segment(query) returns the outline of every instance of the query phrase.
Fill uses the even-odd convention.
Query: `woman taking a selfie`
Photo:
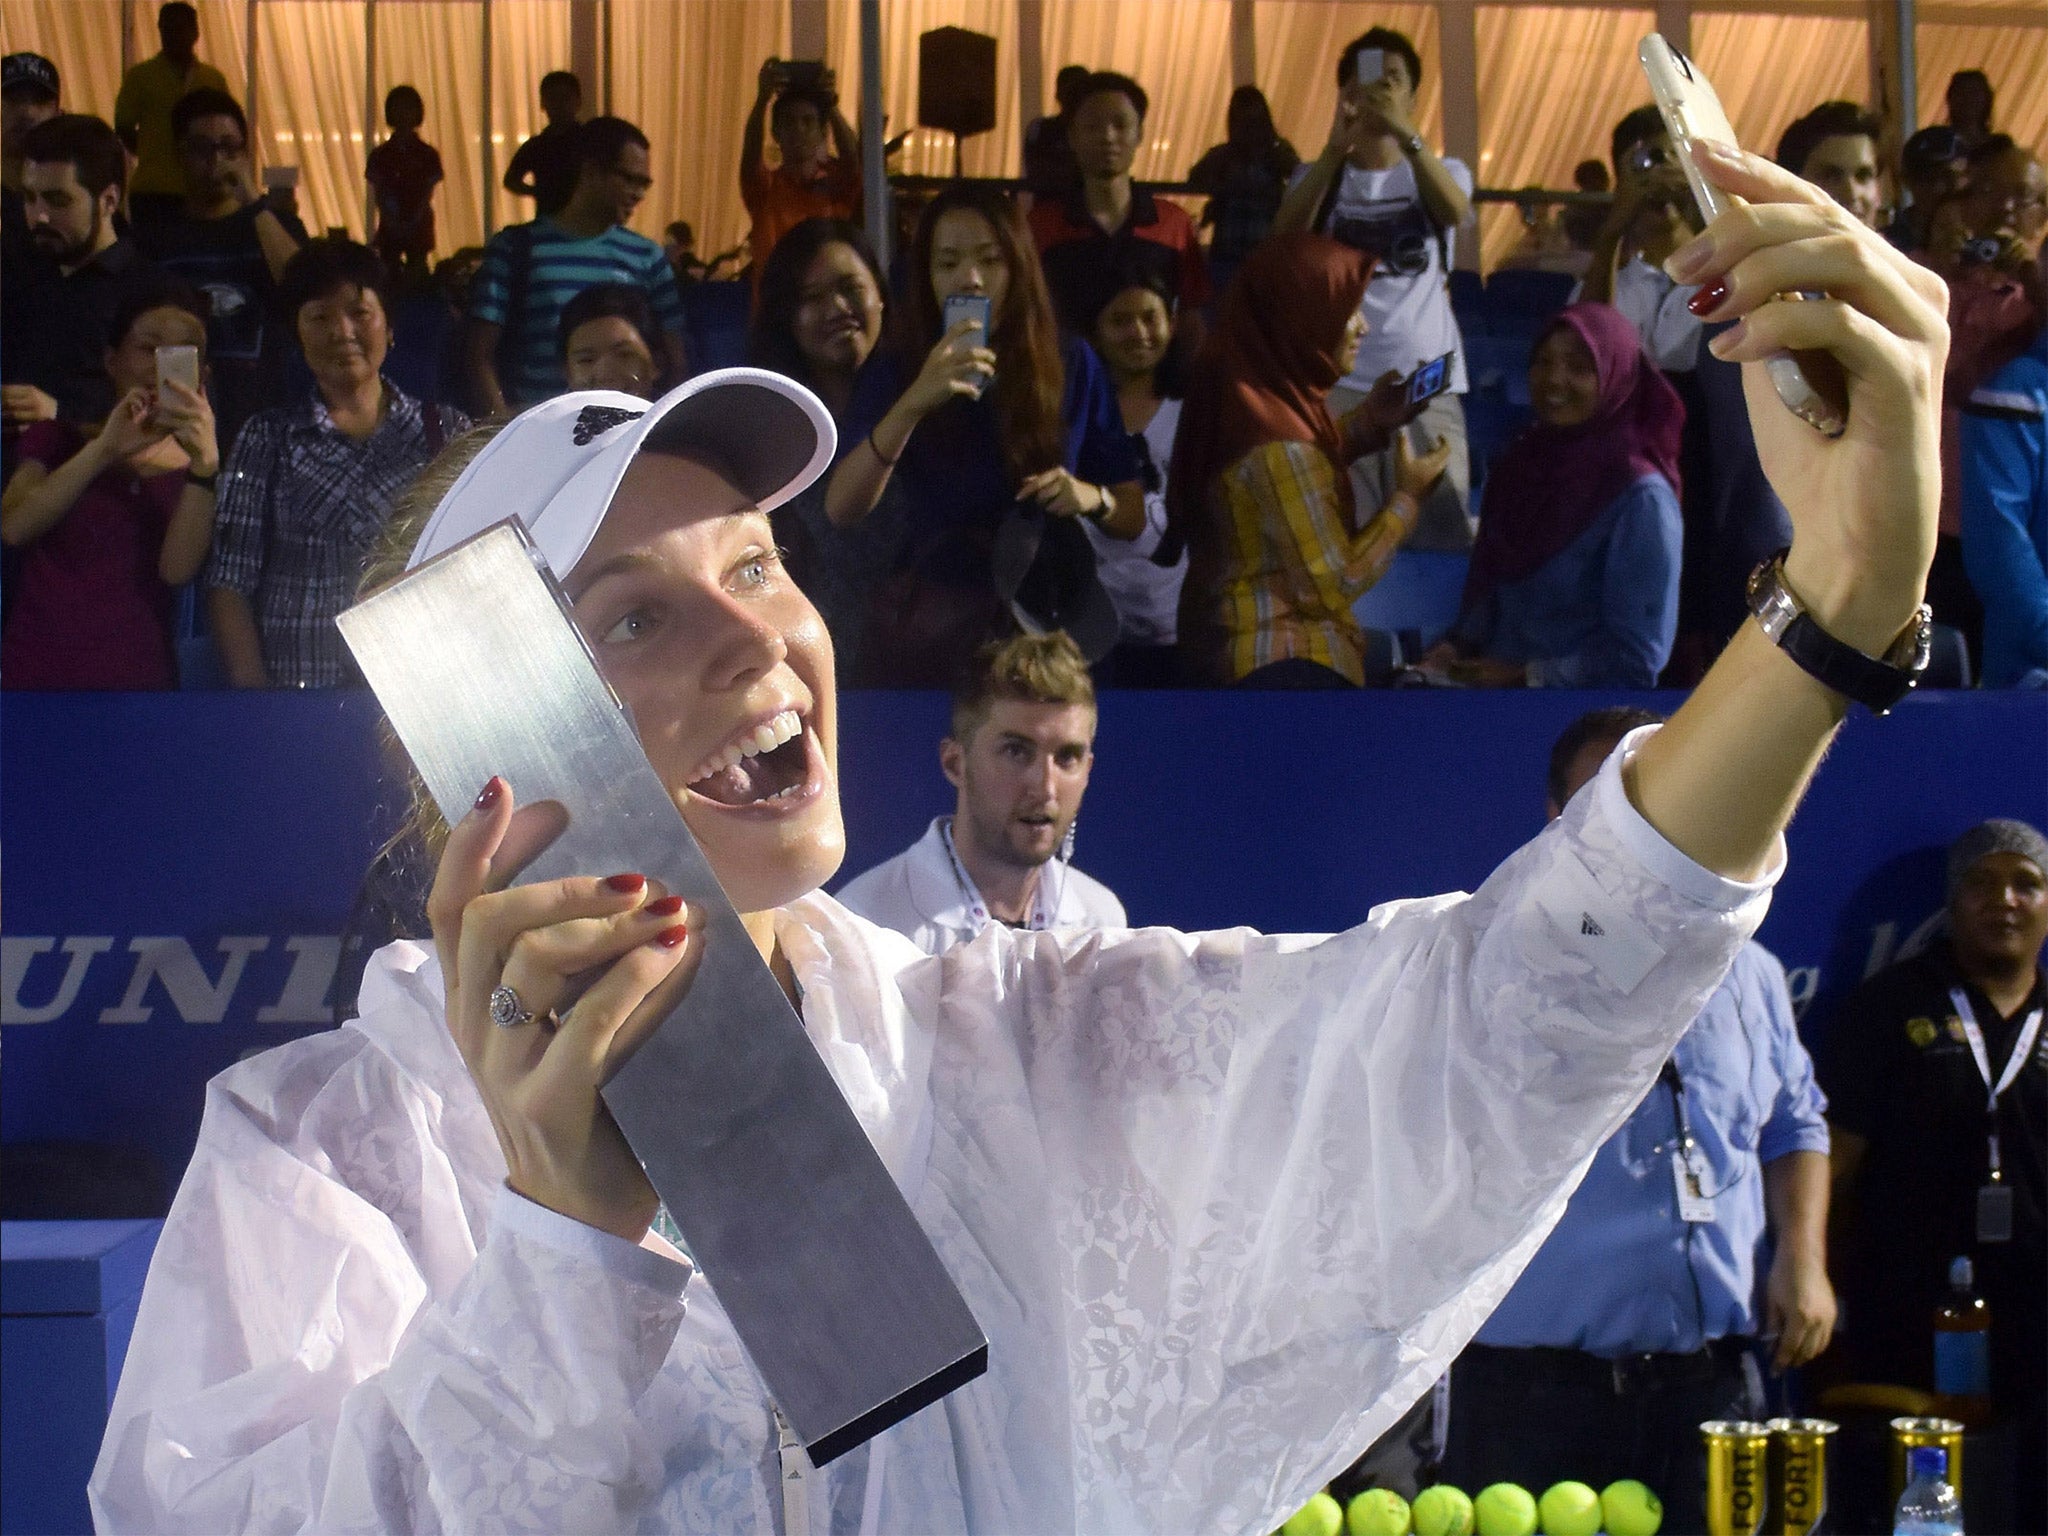
[[[117,402],[107,421],[90,437],[60,419],[32,424],[20,437],[19,462],[0,505],[0,539],[23,556],[0,644],[0,684],[9,689],[132,690],[176,688],[172,589],[193,580],[204,563],[214,527],[214,484],[221,464],[212,411],[204,390],[208,304],[183,284],[167,283],[133,293],[111,319],[105,362]],[[161,348],[189,348],[197,363],[196,388],[159,375]]]
[[[949,684],[950,670],[982,640],[1009,630],[1010,619],[994,588],[989,556],[1002,518],[1021,502],[1054,517],[1089,518],[1113,538],[1132,539],[1146,526],[1140,462],[1100,362],[1083,342],[1061,336],[1032,242],[1012,202],[1002,194],[964,183],[941,192],[923,212],[912,251],[913,286],[903,344],[862,377],[847,415],[848,444],[831,476],[825,507],[834,524],[850,527],[869,514],[892,482],[904,492],[907,521],[906,567],[882,594],[873,634],[882,681],[904,686]],[[944,325],[945,301],[961,296],[987,300],[989,335],[979,344],[971,318]]]
[[[1553,1221],[1585,1159],[1640,1097],[1760,916],[1784,861],[1780,832],[1847,705],[1751,624],[1669,724],[1630,736],[1589,789],[1472,895],[1391,904],[1337,937],[988,930],[974,944],[930,958],[819,894],[842,857],[833,656],[815,611],[776,564],[767,515],[822,464],[830,418],[800,387],[764,373],[711,386],[749,391],[746,410],[695,409],[646,450],[690,385],[633,420],[606,395],[550,401],[498,433],[444,500],[454,463],[419,487],[396,543],[440,501],[415,562],[515,512],[566,584],[577,623],[709,861],[989,1339],[988,1372],[818,1471],[783,1477],[771,1409],[710,1286],[651,1229],[658,1203],[598,1090],[689,985],[692,918],[629,869],[505,888],[520,789],[494,777],[442,838],[427,944],[392,944],[371,965],[359,1020],[236,1065],[215,1082],[196,1153],[162,1236],[90,1491],[101,1530],[775,1530],[784,1496],[813,1531],[1270,1530],[1424,1392],[1492,1308]],[[1759,448],[1799,527],[1781,578],[1833,643],[1878,657],[1913,637],[1934,530],[1940,287],[1766,161],[1707,159],[1714,179],[1753,202],[1687,255],[1702,280],[1724,279],[1744,361],[1790,346],[1831,350],[1850,378],[1848,436],[1826,442],[1757,391]],[[1827,289],[1834,303],[1768,304],[1783,289]],[[813,467],[759,450],[793,441]]]

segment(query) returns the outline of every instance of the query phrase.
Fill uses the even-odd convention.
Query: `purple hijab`
[[[1468,608],[1501,587],[1527,578],[1566,548],[1619,496],[1646,474],[1660,474],[1677,493],[1680,486],[1678,455],[1685,410],[1681,399],[1644,352],[1634,324],[1606,303],[1580,302],[1562,310],[1536,346],[1562,325],[1570,327],[1592,353],[1599,380],[1599,403],[1592,418],[1572,427],[1554,427],[1537,421],[1520,433],[1496,459],[1491,469],[1464,596]]]

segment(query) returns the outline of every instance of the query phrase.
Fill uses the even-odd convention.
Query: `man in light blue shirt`
[[[1703,1471],[1698,1425],[1706,1419],[1761,1417],[1763,1396],[1755,1343],[1762,1343],[1775,1370],[1792,1369],[1819,1354],[1832,1335],[1836,1303],[1825,1272],[1828,1148],[1825,1103],[1795,1029],[1783,969],[1755,943],[1745,946],[1639,1108],[1597,1152],[1558,1226],[1452,1371],[1444,1476],[1467,1488],[1507,1479],[1539,1491],[1566,1477],[1601,1486],[1617,1478],[1640,1478],[1665,1500],[1667,1530],[1700,1530]],[[1605,709],[1574,722],[1552,750],[1549,812],[1555,817],[1626,732],[1658,718],[1636,709]]]

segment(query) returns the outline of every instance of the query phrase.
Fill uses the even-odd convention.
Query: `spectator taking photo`
[[[1330,410],[1340,417],[1357,407],[1389,373],[1406,374],[1442,355],[1451,355],[1450,386],[1430,401],[1405,440],[1414,453],[1437,441],[1449,448],[1445,471],[1428,498],[1413,537],[1417,548],[1464,550],[1471,545],[1470,469],[1462,395],[1469,389],[1461,336],[1446,288],[1455,238],[1472,220],[1473,173],[1462,161],[1438,156],[1414,125],[1423,62],[1411,41],[1399,32],[1377,26],[1348,43],[1337,61],[1338,101],[1327,142],[1318,157],[1298,171],[1273,223],[1275,233],[1314,229],[1373,257],[1373,276],[1358,307],[1366,329],[1350,368],[1331,391]],[[1360,506],[1383,506],[1398,487],[1398,466],[1391,448],[1353,463],[1354,494]]]

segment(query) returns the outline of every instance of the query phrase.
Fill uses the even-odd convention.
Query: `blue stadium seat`
[[[1501,389],[1473,389],[1464,399],[1473,492],[1476,497],[1482,489],[1492,460],[1531,417],[1527,406],[1514,404]]]
[[[1528,342],[1520,338],[1485,335],[1468,339],[1464,351],[1469,387],[1472,391],[1498,393],[1513,405],[1526,407],[1529,401],[1527,374],[1530,350]]]
[[[1448,288],[1453,307],[1461,311],[1481,309],[1484,302],[1484,286],[1480,273],[1459,267],[1449,273]]]
[[[751,303],[749,285],[736,281],[694,283],[682,290],[692,373],[744,365],[747,359],[747,334]]]
[[[1385,575],[1357,600],[1352,611],[1365,629],[1398,634],[1402,631],[1418,631],[1424,648],[1438,640],[1456,619],[1470,558],[1465,554],[1404,549],[1397,552]]]

